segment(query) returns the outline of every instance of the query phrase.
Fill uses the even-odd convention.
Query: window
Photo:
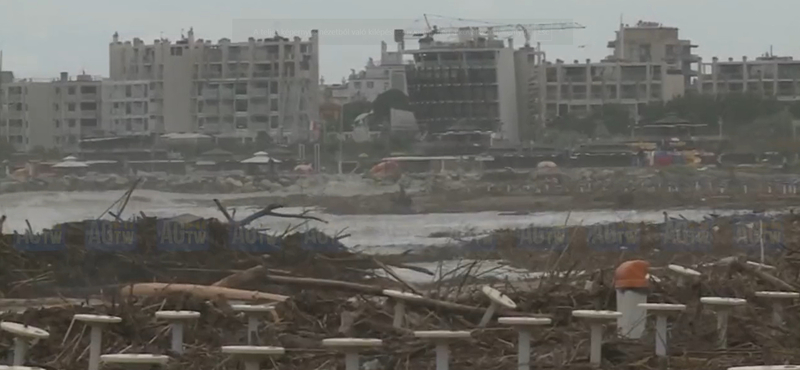
[[[68,90],[68,94],[71,95],[75,95],[76,91],[75,87],[69,87]]]
[[[357,89],[361,89],[361,82],[354,82],[354,88]]]
[[[95,111],[97,108],[97,103],[93,102],[82,102],[84,103],[80,103],[80,107],[81,111]]]
[[[174,56],[182,56],[183,48],[181,47],[172,47],[171,50],[171,55]]]
[[[57,118],[55,121],[54,119],[54,124],[55,128],[60,128],[60,122]]]
[[[126,97],[131,97],[132,95],[132,88],[129,84],[127,87],[126,85],[126,93],[125,91]]]
[[[372,81],[368,81],[366,84],[367,88],[371,89],[374,88],[374,82]]]
[[[68,106],[68,111],[73,112],[74,112],[76,107],[75,104],[76,103],[69,103]]]
[[[61,88],[57,87],[55,89],[55,94],[58,94],[56,95],[60,94],[60,89]]]
[[[54,111],[58,111],[59,110],[59,106],[58,104],[54,104],[53,107],[54,107]]]
[[[386,91],[390,89],[390,83],[388,82],[384,82],[383,90]]]
[[[74,128],[76,125],[76,120],[74,119],[69,119],[68,121],[68,125],[70,128]]]

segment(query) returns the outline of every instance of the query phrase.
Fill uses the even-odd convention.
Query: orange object
[[[389,160],[390,161],[385,161],[377,164],[370,170],[370,174],[377,177],[388,176],[397,173],[399,170],[399,165],[397,162]]]
[[[649,284],[647,276],[649,272],[650,263],[643,260],[633,260],[622,263],[615,271],[615,288],[619,289],[634,288],[643,288],[648,287]]]

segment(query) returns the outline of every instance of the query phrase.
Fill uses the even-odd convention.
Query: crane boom
[[[408,39],[412,38],[431,37],[436,34],[459,34],[465,29],[477,29],[483,32],[514,32],[521,30],[525,37],[527,47],[530,43],[530,34],[534,32],[541,31],[576,29],[583,29],[586,27],[576,22],[558,22],[554,23],[513,24],[481,26],[449,27],[440,27],[434,26],[424,31],[414,30],[401,30],[404,37]]]

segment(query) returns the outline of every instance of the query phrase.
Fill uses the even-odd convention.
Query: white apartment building
[[[160,133],[195,132],[252,139],[260,132],[265,132],[278,141],[302,141],[308,139],[311,122],[318,120],[319,58],[319,42],[317,30],[313,30],[310,39],[276,37],[264,39],[251,38],[245,42],[232,42],[226,38],[213,43],[209,40],[195,39],[193,30],[186,37],[174,43],[162,38],[148,45],[138,38],[122,43],[116,33],[110,47],[110,79],[114,81],[149,81],[148,129]]]
[[[689,40],[679,38],[679,29],[675,27],[668,27],[656,22],[639,21],[633,26],[621,24],[614,40],[608,42],[608,48],[613,49],[613,54],[609,59],[631,62],[645,63],[652,62],[658,63],[665,62],[673,69],[679,69],[685,76],[685,83],[688,87],[691,78],[699,71],[700,56],[693,54],[693,49],[698,47]]]
[[[546,122],[558,116],[569,113],[578,114],[586,114],[592,110],[606,104],[623,104],[634,110],[639,105],[645,105],[652,102],[661,101],[665,102],[683,94],[686,88],[684,76],[679,70],[673,69],[665,62],[632,62],[612,61],[592,62],[588,60],[584,63],[565,64],[562,60],[555,63],[547,62],[539,66],[530,83],[532,101],[540,120]]]
[[[372,102],[382,93],[391,89],[397,89],[407,94],[407,87],[402,52],[389,52],[386,42],[381,42],[381,58],[379,63],[375,63],[373,59],[369,59],[364,69],[358,72],[351,70],[350,76],[340,84],[329,85],[330,100],[344,104],[360,100]]]
[[[64,71],[58,79],[48,80],[38,80],[28,79],[16,80],[2,85],[4,98],[4,113],[1,132],[17,150],[28,151],[36,147],[57,148],[66,152],[76,151],[81,138],[103,135],[101,100],[101,79],[83,74],[72,78]]]
[[[800,61],[795,60],[791,57],[778,57],[770,55],[764,55],[753,60],[743,57],[739,60],[734,60],[730,58],[726,61],[721,61],[714,56],[711,63],[701,63],[700,72],[694,84],[694,88],[699,92],[714,95],[729,93],[753,93],[775,97],[779,100],[786,101],[800,101]]]
[[[547,122],[558,116],[569,113],[584,114],[605,104],[621,104],[629,107],[635,117],[638,108],[652,102],[666,102],[684,93],[697,73],[701,59],[692,53],[694,46],[690,40],[679,39],[678,28],[663,26],[657,23],[640,21],[634,26],[621,25],[615,39],[609,42],[608,46],[613,49],[613,54],[600,62],[592,62],[588,59],[583,63],[576,60],[572,65],[558,59],[555,63],[547,61],[533,65],[534,71],[531,75],[529,89],[530,115],[540,123]]]
[[[102,107],[103,129],[108,133],[114,135],[125,135],[146,133],[151,132],[150,119],[151,113],[155,115],[160,112],[150,110],[150,81],[122,81],[104,80],[102,84]]]

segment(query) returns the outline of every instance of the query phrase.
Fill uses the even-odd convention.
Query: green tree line
[[[733,93],[715,96],[696,93],[690,93],[665,102],[651,103],[639,108],[639,125],[651,123],[670,115],[695,123],[709,125],[699,133],[705,135],[717,135],[722,127],[722,132],[734,142],[746,146],[768,146],[771,142],[776,145],[792,137],[792,120],[800,118],[800,102],[782,102],[772,97],[749,93]],[[548,131],[557,131],[559,135],[568,135],[576,137],[630,136],[632,128],[635,124],[634,114],[624,106],[616,104],[609,104],[593,110],[589,114],[580,116],[572,114],[568,114],[558,117],[548,124]]]

